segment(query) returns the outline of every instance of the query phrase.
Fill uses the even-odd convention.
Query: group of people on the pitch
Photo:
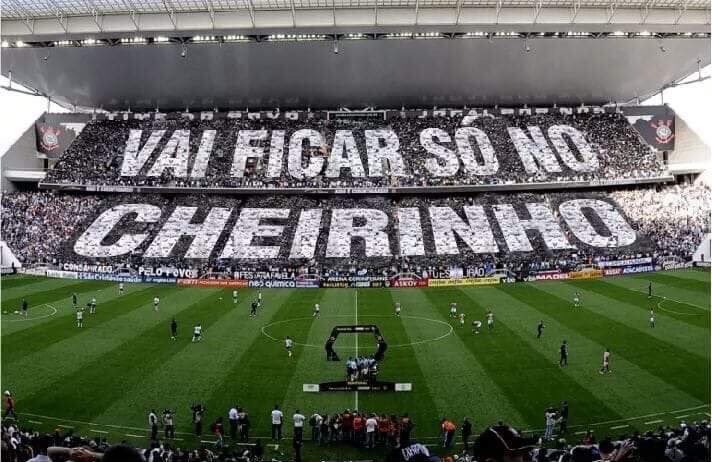
[[[449,317],[459,321],[460,328],[464,328],[466,323],[465,319],[467,315],[463,312],[458,313],[458,308],[456,302],[451,302],[449,309]],[[487,327],[488,331],[493,331],[495,325],[494,323],[495,319],[494,314],[490,308],[485,315],[486,319]],[[483,323],[479,320],[473,320],[471,323],[471,330],[472,334],[479,334],[482,328]]]
[[[72,293],[72,301],[73,307],[76,313],[75,316],[77,328],[83,328],[84,314],[85,309],[90,314],[96,314],[97,302],[96,298],[92,297],[86,304],[86,307],[79,306],[77,293]]]
[[[349,357],[346,362],[346,372],[347,380],[351,382],[365,380],[370,382],[376,379],[378,372],[378,363],[373,356],[359,356],[355,357]]]

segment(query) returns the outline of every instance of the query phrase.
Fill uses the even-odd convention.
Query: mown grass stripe
[[[189,346],[189,340],[185,338],[180,344],[172,343],[168,337],[168,326],[164,323],[158,323],[109,352],[98,357],[83,367],[81,373],[72,376],[72,386],[66,386],[66,380],[62,379],[49,383],[43,388],[21,401],[27,408],[46,409],[54,407],[59,415],[70,415],[77,420],[90,420],[101,413],[124,394],[127,389],[151,372],[180,349]],[[186,331],[199,321],[206,330],[223,315],[226,309],[221,306],[206,308],[206,300],[215,298],[216,289],[205,289],[199,298],[190,304],[180,307],[175,313]],[[163,397],[169,401],[165,406],[171,407],[170,397]]]
[[[249,315],[249,306],[256,292],[252,290],[240,290],[240,302],[234,306],[230,290],[222,290],[204,306],[206,310],[221,305],[226,310],[221,318],[205,329],[204,341],[183,347],[190,340],[192,326],[184,325],[179,331],[178,340],[172,341],[167,336],[158,340],[174,344],[179,348],[175,354],[136,383],[119,399],[94,420],[98,422],[131,422],[134,426],[145,423],[147,413],[152,407],[159,411],[161,406],[169,405],[181,415],[176,423],[179,431],[191,432],[190,419],[186,419],[191,404],[204,401],[213,391],[215,385],[223,380],[226,373],[244,353],[250,343],[260,335],[257,329],[240,328],[251,322]],[[265,296],[270,306],[260,314],[267,316],[267,310],[275,312],[287,297],[288,291],[269,291]],[[227,409],[211,407],[206,416],[206,422],[226,413]],[[170,403],[160,401],[160,397],[170,397]]]
[[[486,312],[494,307],[481,303],[480,298],[460,289],[454,289],[462,303],[460,307],[473,315],[469,318],[482,320],[483,324],[481,333],[473,336],[468,329],[456,329],[457,334],[468,339],[466,343],[510,399],[527,421],[527,425],[537,427],[542,425],[544,412],[549,407],[558,407],[562,401],[567,400],[571,406],[594,421],[609,418],[620,418],[621,416],[605,402],[598,399],[586,388],[580,385],[560,369],[555,353],[548,357],[531,348],[518,332],[501,319],[495,321],[495,328],[490,333],[486,326]],[[528,390],[536,389],[535,393],[522,393],[522,380],[526,380]],[[515,365],[517,373],[511,374],[511,365]]]
[[[296,350],[296,362],[282,405],[286,415],[299,408],[304,415],[309,416],[316,412],[331,414],[354,406],[354,394],[349,392],[337,393],[304,393],[302,388],[304,383],[319,383],[344,379],[344,361],[349,354],[353,354],[354,340],[345,335],[339,337],[336,347],[338,354],[342,356],[342,362],[326,362],[324,349],[297,345]],[[282,336],[291,332],[296,324],[308,323],[310,327],[307,336],[303,338],[295,338],[295,342],[314,345],[323,345],[330,334],[333,326],[352,323],[354,310],[353,303],[354,289],[325,289],[319,301],[321,308],[321,314],[318,319],[313,317],[313,307],[299,307],[292,310],[292,317],[297,319],[304,318],[312,318],[273,326],[268,332]]]
[[[670,286],[690,291],[700,292],[706,294],[710,292],[710,281],[702,281],[686,277],[681,274],[675,273],[674,272],[662,273],[657,272],[649,274],[649,277],[652,281],[661,283]]]
[[[44,323],[6,335],[2,336],[2,346],[8,351],[12,351],[13,357],[18,358],[46,348],[55,343],[72,337],[81,334],[84,330],[67,328],[73,321],[75,317],[75,311],[65,309],[64,313],[59,313]],[[142,286],[142,289],[120,297],[115,297],[107,302],[101,302],[97,299],[97,313],[91,315],[85,311],[85,315],[91,323],[91,327],[96,327],[112,320],[121,315],[141,307],[142,303],[147,303],[155,296],[161,297],[165,294],[171,292],[173,288],[167,286],[151,287]]]
[[[463,289],[479,299],[486,299],[492,302],[495,315],[512,329],[521,333],[521,337],[530,347],[554,361],[558,361],[560,345],[563,339],[567,339],[570,346],[570,359],[568,367],[561,369],[561,373],[566,374],[592,394],[622,415],[633,415],[645,412],[657,412],[661,407],[678,408],[684,405],[700,404],[698,400],[643,370],[636,365],[621,357],[614,351],[611,366],[614,373],[603,375],[599,374],[605,346],[591,340],[568,328],[560,322],[560,318],[572,316],[585,316],[586,314],[571,309],[558,312],[555,319],[495,288]],[[592,423],[589,419],[581,420],[586,414],[572,405],[569,425]],[[603,317],[590,322],[590,328],[607,331],[607,319]],[[536,327],[541,320],[545,326],[542,336],[538,338]]]
[[[695,355],[709,356],[709,330],[695,327],[672,318],[658,316],[655,329],[649,327],[649,311],[640,309],[630,304],[621,302],[582,288],[584,286],[574,286],[564,283],[541,283],[536,286],[541,290],[565,300],[572,296],[575,291],[581,292],[583,306],[587,311],[578,311],[590,320],[590,330],[607,319],[612,320],[642,334],[687,351]],[[631,297],[640,301],[647,302],[647,295],[632,292]],[[562,313],[570,313],[574,310],[572,302]],[[590,286],[595,286],[602,281],[589,281]]]
[[[389,393],[378,392],[366,393],[359,393],[361,411],[372,413],[401,415],[408,412],[417,426],[413,436],[429,436],[433,434],[431,429],[437,428],[443,409],[438,407],[433,397],[439,390],[433,388],[433,383],[443,379],[428,375],[419,361],[415,350],[411,345],[401,348],[387,350],[384,360],[380,366],[379,379],[394,382],[409,382],[413,384],[413,392]],[[394,300],[390,291],[379,289],[358,290],[359,306],[359,324],[379,324],[385,338],[392,344],[409,344],[412,339],[404,324],[410,322],[410,318],[397,317],[393,315]],[[372,338],[360,348],[360,354],[371,355],[375,350],[375,343]],[[377,315],[393,316],[393,318],[369,318],[369,315]],[[452,419],[461,419],[461,415],[447,415]]]
[[[566,281],[570,286],[596,293],[602,296],[644,310],[641,314],[641,318],[649,318],[649,313],[652,308],[659,316],[672,318],[682,323],[705,329],[709,327],[710,321],[710,312],[706,310],[702,310],[698,308],[681,306],[679,309],[691,315],[676,314],[675,312],[659,309],[658,305],[664,300],[657,296],[648,299],[647,294],[633,292],[629,289],[623,288],[605,281]],[[676,302],[668,301],[667,303],[672,304]]]
[[[114,283],[99,281],[81,281],[61,287],[32,293],[25,296],[21,296],[9,299],[2,299],[2,310],[16,309],[20,308],[23,298],[25,298],[30,306],[36,306],[40,304],[51,302],[64,299],[71,298],[72,292],[77,294],[95,291],[109,287]]]
[[[467,413],[476,420],[477,424],[489,424],[505,418],[509,423],[520,427],[525,424],[525,420],[510,401],[508,396],[495,382],[484,367],[480,364],[479,359],[465,343],[471,341],[467,336],[462,337],[454,333],[436,342],[418,345],[414,348],[421,370],[426,371],[426,379],[430,380],[429,386],[440,415],[447,415],[460,419]],[[432,289],[432,299],[426,295],[426,290],[404,289],[392,289],[391,294],[394,301],[401,301],[403,308],[403,315],[421,316],[440,321],[445,321],[449,300],[453,298],[452,292],[446,290]],[[465,329],[469,329],[472,318],[468,317]],[[408,331],[416,328],[417,323],[410,323]],[[439,329],[436,336],[443,335]],[[399,354],[395,349],[392,354]]]
[[[611,319],[608,320],[606,332],[591,328],[591,315],[585,304],[577,310],[588,313],[588,316],[558,317],[559,321],[569,328],[577,331],[582,335],[617,352],[617,354],[670,384],[703,402],[708,402],[710,385],[709,374],[689,374],[690,365],[703,365],[708,363],[707,359],[643,333]],[[542,312],[554,316],[558,310],[571,310],[571,302],[547,292],[531,284],[526,284],[528,290],[522,292],[521,287],[504,285],[499,289]],[[664,371],[660,369],[661,364],[665,365]],[[655,356],[650,354],[651,350],[656,352]]]
[[[274,404],[282,404],[293,370],[294,361],[289,364],[283,344],[272,341],[263,336],[257,336],[244,353],[225,374],[221,383],[216,383],[212,393],[205,401],[208,409],[214,409],[224,413],[231,406],[236,404],[245,408],[250,415],[253,433],[266,433],[270,431],[270,412]],[[268,322],[294,317],[296,311],[307,311],[321,296],[321,292],[317,290],[291,291],[286,300],[270,316],[260,313],[257,318],[248,321],[254,324],[255,331]],[[302,328],[294,330],[294,337],[305,338],[307,331]],[[302,354],[297,350],[297,355]],[[290,428],[285,424],[285,429]]]
[[[33,276],[27,275],[18,274],[11,276],[2,276],[0,279],[0,289],[4,290],[8,290],[38,283],[44,283],[48,281],[48,279],[44,277]]]
[[[174,288],[171,292],[162,299],[160,312],[154,312],[152,302],[147,301],[136,310],[122,305],[123,313],[110,321],[93,327],[91,317],[85,315],[84,328],[78,329],[73,318],[68,318],[64,331],[81,330],[80,334],[69,337],[24,357],[17,357],[5,354],[4,358],[12,358],[12,361],[4,360],[3,369],[3,382],[16,391],[16,398],[20,401],[22,397],[31,395],[44,386],[49,380],[62,379],[66,380],[99,357],[141,335],[160,323],[167,333],[170,317],[195,299],[201,296],[204,292],[193,289]],[[141,362],[142,357],[130,359]]]

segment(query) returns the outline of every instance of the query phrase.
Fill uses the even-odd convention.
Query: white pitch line
[[[678,300],[670,298],[665,299],[676,303],[681,304],[692,306],[700,309],[706,311],[710,311],[710,309],[709,308],[698,305],[688,302]],[[643,291],[641,290],[624,287],[625,289],[645,294],[647,294],[647,291]],[[652,296],[655,298],[663,298],[663,297],[655,295]]]
[[[645,422],[644,421],[644,425],[650,425],[654,424],[661,423],[664,421],[660,419],[659,419],[651,421]]]
[[[28,420],[28,422],[35,424],[43,424],[43,422],[39,421],[32,420]]]
[[[585,433],[587,432],[585,431],[579,431],[574,433],[576,435],[586,434]]]
[[[625,424],[623,425],[619,425],[610,427],[611,430],[615,430],[629,427],[631,425]]]
[[[102,430],[91,429],[90,431],[96,433],[107,434],[110,432]]]
[[[356,288],[355,293],[355,324],[358,325],[358,291]],[[355,393],[355,403],[354,408],[357,412],[358,410],[358,390],[356,390]],[[359,334],[357,332],[355,336],[356,357],[358,357],[358,338]]]
[[[137,438],[146,438],[145,436],[132,434],[125,434],[125,436]]]
[[[689,417],[689,414],[684,414],[686,415],[676,416],[675,415],[675,419],[683,419]]]
[[[62,424],[58,424],[58,427],[73,429],[75,427],[68,425]]]

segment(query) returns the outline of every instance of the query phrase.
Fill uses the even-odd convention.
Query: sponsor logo
[[[415,288],[420,287],[420,288],[428,286],[428,279],[401,278],[397,279],[390,280],[390,286],[398,288]]]
[[[177,282],[177,278],[173,277],[159,277],[147,276],[143,276],[143,282],[147,283],[170,284],[174,284]]]
[[[590,279],[599,278],[603,276],[603,271],[599,270],[588,270],[584,271],[568,272],[569,279]]]
[[[47,270],[46,276],[51,278],[72,279],[78,279],[78,273],[74,271],[51,270]]]
[[[248,281],[251,288],[293,288],[297,287],[296,280],[264,280],[254,279]]]
[[[539,272],[533,275],[533,280],[558,280],[569,279],[569,273],[565,273],[558,271],[545,271],[543,272]]]
[[[599,268],[613,267],[628,266],[632,266],[644,264],[652,264],[652,257],[644,257],[646,258],[626,259],[618,260],[602,261],[598,263]]]
[[[80,264],[64,263],[59,266],[65,271],[71,271],[93,273],[114,273],[114,267],[110,265],[96,265]]]
[[[671,127],[673,121],[672,119],[662,120],[660,119],[651,123],[651,127],[655,130],[655,137],[657,142],[661,144],[667,144],[674,138],[674,134]]]
[[[222,288],[248,288],[248,280],[219,279],[186,279],[180,278],[176,280],[179,286],[190,287]]]
[[[451,279],[428,279],[428,287],[439,287],[462,286],[471,286],[486,285],[499,284],[502,279],[498,277],[487,277],[483,278],[473,278]]]
[[[192,269],[180,269],[173,267],[139,267],[138,274],[150,277],[159,278],[163,277],[182,278],[189,279],[199,277],[199,271]]]
[[[110,281],[122,282],[129,283],[139,283],[144,282],[142,278],[138,276],[129,276],[125,275],[102,273],[78,272],[78,279],[85,280]]]
[[[613,276],[620,275],[624,273],[623,268],[607,268],[603,270],[604,277],[605,276]]]
[[[680,269],[689,268],[693,266],[692,262],[666,262],[662,263],[662,269],[667,270]]]
[[[646,272],[651,272],[655,270],[653,266],[651,265],[643,265],[639,266],[627,267],[623,268],[623,274],[628,274]]]

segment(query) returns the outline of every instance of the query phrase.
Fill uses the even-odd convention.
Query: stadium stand
[[[710,424],[704,420],[699,422],[683,423],[676,427],[662,426],[655,430],[605,437],[599,441],[589,430],[578,443],[567,443],[563,440],[547,445],[535,435],[525,439],[535,443],[518,452],[523,458],[540,462],[591,462],[599,460],[669,462],[709,460],[710,442]],[[104,437],[87,437],[58,429],[52,434],[42,434],[30,428],[20,428],[15,422],[2,424],[2,460],[10,462],[26,462],[36,455],[46,453],[48,445],[50,455],[69,453],[65,448],[83,448],[91,457],[83,460],[96,460],[94,454],[100,455],[113,448]],[[215,462],[262,461],[264,450],[261,443],[240,446],[210,447],[203,445],[197,449],[182,449],[168,442],[152,441],[144,447],[135,449],[147,462],[189,462],[206,461]],[[474,441],[474,457],[464,450],[460,455],[453,449],[453,455],[463,461],[490,460],[500,461],[506,452],[502,441],[492,438],[492,429],[506,437],[515,431],[502,423],[486,429]],[[399,420],[396,416],[384,417],[390,424],[387,432],[377,439],[378,445],[392,449],[386,460],[396,462],[409,459],[400,458],[398,448],[408,447],[402,441],[408,441],[414,444],[418,439],[417,435],[412,435],[410,440],[401,440]],[[358,434],[347,432],[341,424],[344,415],[337,413],[326,416],[318,445],[328,445],[356,439]],[[442,459],[436,457],[410,460],[438,462]],[[31,460],[58,461],[64,458],[55,456],[51,458]]]
[[[396,274],[403,272],[431,274],[449,266],[482,266],[520,271],[570,268],[608,258],[645,256],[689,258],[710,228],[710,190],[703,185],[681,185],[604,192],[531,194],[527,193],[465,195],[446,197],[407,196],[401,197],[378,196],[317,198],[305,196],[248,196],[200,195],[74,194],[47,192],[19,192],[3,195],[3,236],[24,263],[53,262],[126,265],[134,267],[150,263],[217,271],[280,269],[294,273],[323,274],[331,273]],[[122,235],[146,233],[138,242]],[[198,234],[194,240],[180,238],[185,234]],[[656,195],[655,206],[649,199]]]
[[[550,114],[484,116],[468,121],[462,114],[440,118],[342,119],[329,120],[247,119],[190,120],[182,118],[151,120],[102,120],[89,123],[44,180],[46,184],[250,188],[320,188],[490,185],[648,178],[662,176],[665,171],[656,156],[620,113]]]

